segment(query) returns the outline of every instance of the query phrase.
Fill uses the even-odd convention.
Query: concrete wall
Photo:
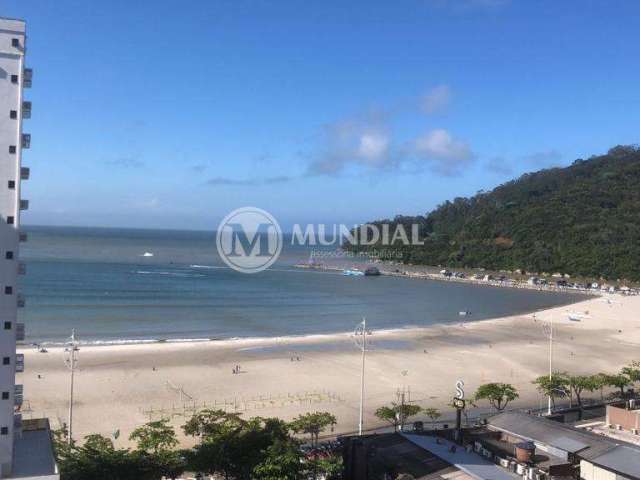
[[[624,408],[620,408],[611,406],[607,406],[606,415],[606,424],[614,426],[621,425],[624,430],[629,431],[633,429],[640,430],[640,410],[628,410]]]
[[[580,465],[580,478],[583,480],[629,480],[628,477],[621,476],[592,464],[584,460],[581,460]]]
[[[0,428],[7,429],[0,431],[0,476],[4,477],[11,472],[13,456],[14,426],[14,396],[16,352],[17,289],[19,229],[20,223],[20,182],[22,118],[22,86],[26,37],[25,32],[25,22],[0,18],[0,392],[9,398],[0,399]],[[10,110],[16,110],[16,119],[10,118]],[[11,75],[18,75],[17,83],[12,82]],[[6,259],[7,252],[12,252],[12,259]],[[9,146],[15,146],[15,153],[9,151]],[[9,181],[15,182],[14,188],[9,188]],[[8,365],[3,362],[4,358],[8,358]],[[18,46],[12,43],[17,38]],[[8,221],[13,216],[13,223]]]

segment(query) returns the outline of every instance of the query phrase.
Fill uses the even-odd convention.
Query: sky
[[[22,221],[33,224],[214,230],[221,218],[236,207],[255,206],[271,212],[286,230],[294,223],[358,223],[401,215],[424,214],[446,200],[490,189],[522,174],[603,153],[616,144],[638,143],[640,117],[640,43],[637,36],[640,1],[579,1],[437,0],[361,1],[123,0],[0,0],[0,16],[26,19],[28,32],[27,64],[34,69],[33,88],[25,93],[33,103],[33,119],[25,121],[24,131],[32,134],[32,147],[22,158],[33,174],[23,187],[23,196],[31,201]]]

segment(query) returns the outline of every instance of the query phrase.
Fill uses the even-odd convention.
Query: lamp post
[[[553,378],[552,360],[553,362],[553,337],[554,331],[553,314],[551,313],[550,317],[550,321],[543,323],[543,330],[545,334],[549,340],[549,378],[550,386]],[[551,392],[549,392],[548,401],[548,407],[547,414],[551,416],[552,410],[552,403]]]
[[[361,348],[362,355],[361,356],[361,376],[360,395],[359,418],[358,436],[362,436],[363,426],[364,396],[365,390],[365,370],[366,348],[366,337],[367,333],[366,326],[366,318],[363,317],[363,321],[356,326],[354,333],[356,345]]]
[[[68,423],[68,442],[70,446],[72,444],[73,412],[74,381],[74,375],[77,358],[76,352],[78,351],[77,342],[75,336],[75,329],[73,329],[65,350],[67,353],[67,358],[65,362],[70,371],[70,381]]]

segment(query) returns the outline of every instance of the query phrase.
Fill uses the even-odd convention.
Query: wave
[[[106,346],[125,345],[146,344],[169,343],[198,343],[224,340],[220,338],[199,338],[182,338],[152,339],[124,339],[102,340],[81,340],[77,342],[81,346]],[[45,341],[41,342],[28,344],[31,346],[50,347],[61,347],[67,345],[67,342],[61,341]]]
[[[137,270],[132,273],[143,275],[163,275],[167,276],[186,277],[203,277],[206,275],[189,272],[182,272],[160,271],[155,271]]]

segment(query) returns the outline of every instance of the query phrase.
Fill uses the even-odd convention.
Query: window
[[[5,294],[8,295],[9,295],[13,294],[13,290],[12,286],[5,286],[4,291]]]
[[[3,392],[2,393],[2,400],[8,400],[9,398],[9,392],[5,391]]]
[[[14,217],[12,216],[8,216],[7,219],[7,224],[11,225],[14,224]]]
[[[11,189],[15,189],[15,181],[13,180],[9,180],[8,183],[8,188]]]
[[[19,80],[18,75],[13,74],[15,75],[11,75],[11,83],[15,84],[19,84],[18,83]]]
[[[11,154],[15,154],[16,152],[16,147],[15,145],[11,145],[10,147],[9,145],[9,153]]]
[[[4,329],[7,330],[11,330],[12,326],[12,322],[8,321],[5,321],[4,324]]]
[[[20,48],[20,40],[17,38],[12,38],[12,47],[18,48],[19,46]]]
[[[10,357],[3,357],[3,365],[10,365]]]
[[[13,260],[14,254],[13,256],[13,251],[7,251],[5,254],[5,259],[11,260],[12,258]]]
[[[0,430],[0,435],[8,435],[8,427],[1,427]]]
[[[17,119],[17,111],[15,110],[10,110],[10,119]]]

